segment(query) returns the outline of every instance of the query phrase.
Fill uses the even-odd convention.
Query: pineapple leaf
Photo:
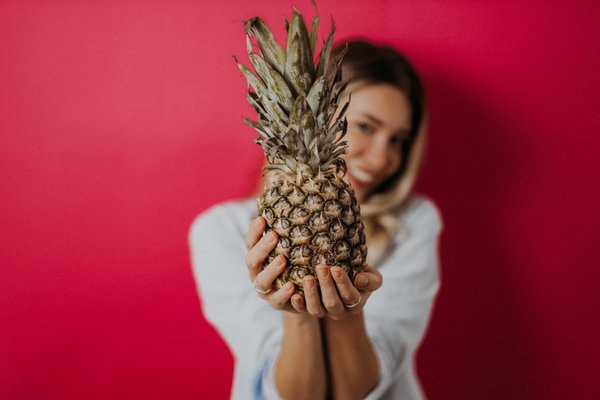
[[[258,17],[255,17],[245,22],[245,29],[246,33],[256,38],[259,47],[262,55],[267,62],[281,74],[283,74],[286,62],[285,59],[285,53],[279,44],[274,38],[273,34],[266,24]]]
[[[315,131],[315,127],[316,123],[314,115],[312,112],[308,111],[302,116],[301,123],[300,123],[303,129],[313,132]]]
[[[285,76],[295,88],[298,93],[307,93],[311,85],[314,68],[312,58],[309,53],[310,51],[310,44],[307,29],[302,15],[294,8],[294,12],[290,24],[290,28],[288,34],[286,52],[287,54],[285,68]]]
[[[255,70],[262,80],[267,85],[269,96],[272,100],[278,101],[287,110],[289,110],[292,104],[292,92],[283,78],[278,72],[265,62],[265,60],[257,55],[250,53],[249,57]]]
[[[318,32],[318,27],[320,19],[318,15],[313,18],[310,36],[310,54],[312,60],[314,57]]]
[[[300,124],[301,119],[306,110],[305,107],[306,102],[305,99],[306,99],[304,94],[300,94],[295,100],[291,108],[290,115],[290,124]]]
[[[284,75],[291,84],[295,90],[296,94],[305,93],[308,91],[310,83],[310,78],[303,72],[302,61],[302,46],[298,35],[292,36],[288,36],[286,65],[285,68],[285,73]]]
[[[268,119],[268,113],[262,105],[258,100],[258,96],[254,93],[250,92],[247,92],[247,99],[248,101],[259,116],[265,119]]]
[[[310,90],[307,95],[307,101],[312,112],[316,114],[319,110],[319,105],[322,104],[326,94],[324,91],[324,85],[325,81],[323,76],[319,76],[312,86]]]
[[[286,124],[288,121],[288,117],[276,101],[266,100],[265,104],[266,106],[266,111],[270,116],[272,121],[276,121],[279,123]]]
[[[236,57],[234,55],[234,59],[238,66],[238,67],[246,78],[248,82],[254,89],[259,96],[268,95],[268,90],[264,83],[258,78],[246,67],[242,64],[238,62]]]
[[[285,16],[283,16],[284,26],[287,34],[288,31],[289,33],[289,23]]]
[[[251,54],[252,52],[252,44],[249,36],[246,33],[246,49],[248,54]]]
[[[316,76],[320,76],[325,74],[329,60],[332,45],[334,36],[336,30],[335,25],[333,18],[331,20],[331,31],[322,48],[320,53]]]

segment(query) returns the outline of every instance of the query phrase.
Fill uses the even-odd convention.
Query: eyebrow
[[[371,114],[364,112],[363,111],[362,115],[370,120],[374,123],[379,126],[380,126],[384,125],[382,121]],[[401,128],[396,131],[400,133],[401,134],[403,134],[407,135],[410,133],[410,129],[405,128]]]

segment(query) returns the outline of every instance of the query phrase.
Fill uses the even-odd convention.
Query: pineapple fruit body
[[[360,209],[351,186],[342,180],[340,174],[334,171],[319,173],[314,176],[299,173],[292,175],[281,172],[271,173],[266,181],[265,190],[259,201],[259,212],[266,220],[269,228],[278,234],[279,240],[275,248],[270,254],[266,262],[271,262],[278,254],[287,258],[287,269],[276,279],[276,286],[281,287],[287,282],[293,282],[302,293],[302,279],[308,275],[316,276],[315,267],[319,265],[339,266],[345,270],[351,280],[363,269],[367,251],[365,243],[364,227],[360,219]]]

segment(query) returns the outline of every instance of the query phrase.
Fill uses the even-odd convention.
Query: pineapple
[[[247,99],[258,114],[258,122],[244,118],[245,123],[260,132],[256,142],[261,146],[266,156],[264,193],[259,200],[258,211],[267,221],[267,231],[274,230],[279,236],[278,243],[265,262],[265,266],[281,253],[287,258],[287,268],[275,281],[277,289],[290,280],[303,295],[302,279],[308,275],[316,276],[315,266],[322,264],[342,267],[351,279],[364,268],[367,253],[363,224],[360,220],[360,209],[352,188],[342,179],[346,172],[345,161],[339,157],[347,151],[347,142],[342,140],[348,127],[344,115],[350,100],[337,112],[339,99],[348,82],[342,84],[341,61],[345,51],[330,61],[330,55],[335,29],[333,19],[331,32],[322,47],[317,65],[313,64],[319,20],[318,16],[314,17],[309,35],[302,15],[295,8],[290,23],[284,18],[287,34],[287,44],[285,52],[274,39],[271,31],[259,17],[244,21],[248,56],[256,74],[235,60],[249,84]],[[256,40],[262,57],[253,52],[252,37]]]

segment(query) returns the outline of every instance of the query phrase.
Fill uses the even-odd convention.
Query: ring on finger
[[[271,286],[268,290],[263,290],[259,288],[258,288],[257,284],[257,280],[256,278],[253,282],[253,286],[256,292],[260,294],[265,295],[271,292],[272,288]]]
[[[361,301],[361,297],[360,292],[357,301],[355,303],[348,305],[349,304],[344,304],[344,306],[348,309],[352,309],[356,307]]]

